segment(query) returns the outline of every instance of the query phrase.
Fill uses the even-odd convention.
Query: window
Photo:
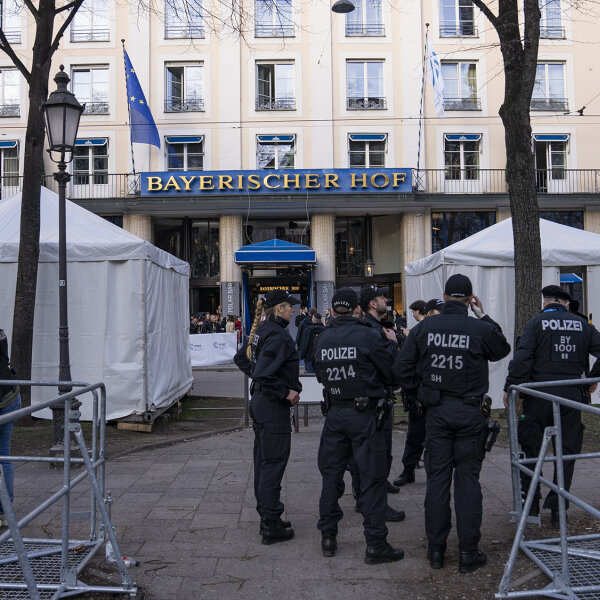
[[[214,221],[192,221],[192,228],[190,260],[191,271],[190,276],[193,278],[201,278],[218,277],[220,269],[219,258],[219,220]]]
[[[533,134],[534,143],[537,187],[539,192],[557,191],[551,182],[558,181],[563,181],[567,179],[567,145],[569,137],[568,134]]]
[[[2,188],[13,187],[19,186],[19,147],[17,141],[4,140],[0,142],[0,180]]]
[[[19,0],[2,0],[0,7],[0,24],[7,40],[11,44],[19,44],[21,41],[21,10]]]
[[[386,102],[383,93],[383,61],[347,61],[347,109],[354,110],[386,109]]]
[[[540,38],[552,39],[565,39],[565,30],[561,23],[561,11],[560,0],[539,0],[540,12],[541,12],[540,27]]]
[[[165,0],[165,39],[183,39],[204,38],[204,33],[203,28],[202,5],[201,0]]]
[[[203,170],[203,136],[170,136],[166,138],[166,145],[167,171],[182,171]]]
[[[360,276],[364,276],[364,264],[366,257],[367,238],[366,233],[367,224],[365,218],[357,217],[337,217],[334,225],[335,247],[336,277]]]
[[[105,41],[109,41],[110,37],[109,17],[108,0],[85,0],[75,15],[70,29],[71,33],[71,42]]]
[[[8,68],[6,69],[2,68],[0,71],[0,117],[18,117],[20,114],[20,86],[19,73],[17,69]]]
[[[346,36],[385,36],[382,14],[381,0],[357,0],[354,4],[356,9],[346,15]]]
[[[108,183],[108,144],[106,138],[98,138],[94,139],[77,139],[73,155],[73,184],[81,186],[86,185],[104,185]]]
[[[449,110],[480,110],[480,101],[477,95],[477,84],[476,63],[458,62],[443,62],[441,66],[444,83],[444,109]]]
[[[440,0],[440,37],[477,37],[477,31],[474,20],[474,6],[471,0]]]
[[[109,82],[109,71],[107,66],[94,66],[92,67],[73,67],[72,74],[72,90],[79,102],[86,104],[84,114],[109,114],[108,92]]]
[[[444,151],[445,177],[446,181],[475,180],[479,180],[479,149],[481,134],[446,134],[444,137]]]
[[[166,65],[166,89],[165,112],[183,112],[204,111],[203,92],[203,65],[199,64],[182,65],[182,64]]]
[[[294,169],[295,140],[295,135],[257,135],[257,169]]]
[[[256,68],[257,83],[256,110],[295,110],[294,85],[294,62],[287,62],[285,63],[257,63]]]
[[[436,252],[448,246],[480,231],[496,223],[496,212],[441,212],[431,214],[432,232],[432,252]]]
[[[292,0],[256,0],[255,9],[255,37],[293,37],[295,34],[292,12]]]
[[[565,92],[565,71],[563,63],[538,63],[536,72],[536,76],[531,103],[531,110],[568,110],[568,103]]]
[[[583,230],[584,228],[584,215],[583,211],[540,211],[540,218],[545,219],[560,224]]]
[[[350,134],[348,143],[349,145],[349,168],[360,168],[385,167],[386,142],[387,138],[387,134]]]

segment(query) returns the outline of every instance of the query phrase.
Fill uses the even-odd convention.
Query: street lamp
[[[356,7],[354,3],[350,0],[337,0],[331,7],[332,12],[343,14],[348,13],[354,11]]]
[[[69,351],[67,296],[66,216],[66,185],[70,180],[70,174],[66,171],[67,163],[72,160],[80,118],[85,108],[67,88],[70,78],[64,71],[63,64],[54,79],[58,87],[41,106],[45,117],[48,142],[48,152],[52,161],[57,164],[58,170],[53,177],[58,184],[59,206],[59,360],[59,382],[71,382]],[[53,450],[59,451],[64,443],[64,408],[53,408]],[[73,387],[69,385],[61,385],[58,390],[60,394],[69,393]],[[52,154],[56,152],[59,156],[57,161]]]

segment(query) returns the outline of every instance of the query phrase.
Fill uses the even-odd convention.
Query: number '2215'
[[[463,358],[461,355],[446,355],[432,354],[431,357],[432,360],[431,365],[432,368],[445,369],[456,370],[460,370],[464,367]]]

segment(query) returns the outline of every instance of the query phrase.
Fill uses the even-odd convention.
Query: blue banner
[[[412,178],[411,169],[383,169],[313,169],[234,171],[194,171],[146,172],[141,174],[141,192],[143,196],[164,195],[206,195],[279,194],[310,193],[314,194],[383,193],[412,193]]]

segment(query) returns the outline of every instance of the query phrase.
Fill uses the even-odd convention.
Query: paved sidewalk
[[[348,479],[341,505],[345,512],[338,537],[339,553],[333,558],[323,558],[320,552],[320,535],[316,528],[320,482],[316,461],[322,418],[311,418],[310,425],[292,436],[292,453],[282,489],[287,516],[292,522],[297,536],[292,541],[264,547],[258,535],[258,516],[254,508],[252,477],[252,429],[247,429],[151,451],[142,452],[111,461],[107,464],[107,488],[113,494],[113,521],[122,552],[141,560],[141,566],[130,571],[152,600],[241,599],[260,599],[264,598],[348,600],[376,597],[437,600],[441,598],[492,598],[499,582],[484,570],[469,576],[458,576],[456,538],[453,530],[450,537],[446,568],[442,572],[429,569],[423,528],[424,470],[417,471],[417,482],[402,489],[400,493],[389,497],[392,505],[407,512],[406,522],[389,524],[389,542],[405,549],[405,560],[395,564],[368,566],[363,563],[365,544],[362,532],[362,517],[355,512]],[[503,563],[514,529],[509,523],[510,497],[510,474],[507,449],[496,448],[485,460],[482,476],[484,499],[483,547],[492,562]],[[17,466],[16,487],[16,507],[19,512],[43,494],[58,489],[61,477],[40,463]],[[452,577],[472,578],[472,589],[468,595],[452,595]],[[59,506],[43,521],[54,537],[60,534]],[[396,433],[394,476],[400,471],[404,434]],[[87,496],[82,492],[74,495],[74,504],[85,508]],[[44,537],[38,526],[30,528],[28,535]],[[586,467],[578,469],[580,478],[592,479]],[[431,592],[441,586],[449,591],[442,596]],[[596,494],[590,481],[589,496]]]

